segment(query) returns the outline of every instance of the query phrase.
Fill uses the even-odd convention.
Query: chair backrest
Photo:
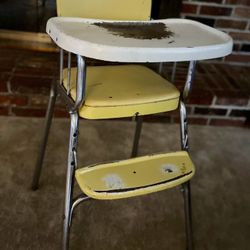
[[[151,4],[152,0],[57,0],[57,12],[58,16],[74,17],[91,18],[98,19],[121,20],[149,20],[151,13]]]

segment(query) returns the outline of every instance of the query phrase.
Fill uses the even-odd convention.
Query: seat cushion
[[[131,117],[136,115],[146,115],[169,111],[176,109],[178,106],[180,93],[175,86],[152,70],[144,66],[136,65],[119,65],[117,66],[92,66],[87,68],[87,75],[85,101],[79,112],[81,117],[89,119],[103,119],[112,118]],[[76,77],[77,69],[72,67],[71,72],[71,82],[70,95],[75,101],[76,91]],[[67,69],[65,68],[63,84],[66,89],[67,87]]]
[[[86,167],[76,170],[75,176],[80,187],[84,193],[90,197],[97,199],[118,199],[142,195],[159,191],[179,185],[189,180],[193,176],[195,171],[194,166],[187,152],[185,151],[179,151],[179,152],[151,155],[115,162],[96,165]]]

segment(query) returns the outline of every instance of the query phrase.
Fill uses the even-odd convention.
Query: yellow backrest
[[[57,0],[57,12],[58,16],[75,17],[90,18],[99,19],[122,20],[149,20],[151,13],[151,0]]]

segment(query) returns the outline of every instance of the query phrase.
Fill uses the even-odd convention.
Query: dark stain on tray
[[[124,22],[114,23],[106,22],[102,22],[100,23],[95,23],[93,24],[97,26],[105,29],[112,33],[112,34],[120,36],[127,38],[146,39],[160,39],[173,37],[174,33],[163,23],[142,23],[128,22],[130,23]]]

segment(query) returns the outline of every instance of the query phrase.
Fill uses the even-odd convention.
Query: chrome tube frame
[[[67,95],[71,94],[70,93],[70,86],[71,88],[70,84],[71,86],[70,80],[71,82],[71,52],[68,52],[68,62],[67,77]]]
[[[181,100],[179,105],[180,115],[180,125],[181,143],[181,149],[184,150],[188,151],[189,146],[188,141],[188,128],[187,113],[185,103]]]
[[[190,181],[186,182],[187,183],[182,184],[182,189],[184,201],[185,222],[186,236],[186,246],[187,250],[192,250],[194,249],[193,236],[192,216],[192,212],[191,195],[191,190]]]
[[[77,167],[77,149],[79,129],[79,117],[78,112],[79,108],[84,100],[85,87],[86,77],[86,67],[84,59],[79,55],[77,55],[77,91],[75,104],[70,111],[70,136],[69,141],[68,160],[66,178],[65,204],[64,217],[63,241],[63,250],[68,250],[69,246],[69,239],[70,227],[72,219],[72,214],[75,207],[79,204],[81,200],[73,204],[73,192],[74,184],[75,170]]]
[[[188,151],[189,149],[188,136],[188,128],[187,113],[185,104],[187,100],[189,94],[191,90],[192,84],[194,77],[196,63],[195,61],[191,61],[189,65],[187,77],[183,92],[181,96],[179,107],[180,111],[180,128],[181,142],[181,146],[182,150]],[[186,240],[186,245],[188,250],[194,250],[193,239],[192,214],[191,197],[191,193],[190,180],[182,185],[182,189],[184,201],[185,218]]]
[[[164,63],[162,62],[158,64],[158,72],[161,76],[162,75]]]
[[[196,61],[190,61],[188,71],[186,82],[184,88],[182,95],[182,99],[185,103],[187,99],[192,87],[192,83],[194,78],[196,66]]]
[[[42,140],[41,140],[39,149],[36,161],[35,170],[33,176],[32,183],[32,187],[31,185],[32,190],[37,190],[39,187],[39,182],[41,174],[43,163],[43,161],[45,153],[50,129],[52,121],[54,108],[56,100],[57,94],[57,89],[56,82],[53,81],[51,85],[49,100],[46,113],[44,127],[42,136]]]
[[[138,149],[140,138],[143,122],[143,117],[137,115],[136,118],[136,127],[134,135],[133,145],[131,154],[131,158],[133,158],[137,156],[138,154]]]
[[[66,182],[65,201],[64,220],[63,241],[63,250],[67,250],[69,246],[69,237],[70,225],[71,213],[73,197],[74,177],[76,166],[77,168],[77,162],[76,158],[77,146],[78,133],[79,125],[78,112],[74,112],[70,113],[70,136],[69,143],[68,160],[66,178]]]
[[[77,74],[77,84],[76,89],[77,91],[76,96],[75,105],[72,110],[72,112],[78,111],[79,108],[82,104],[84,100],[85,95],[86,77],[86,65],[85,61],[82,56],[78,55],[77,56],[77,69],[78,67]]]
[[[71,226],[72,222],[73,213],[75,208],[80,204],[85,201],[92,199],[93,198],[83,195],[78,196],[80,197],[75,198],[72,204],[71,210],[70,213],[69,226]]]
[[[59,80],[59,84],[62,85],[63,83],[63,73],[64,59],[64,50],[60,48],[60,71]]]
[[[173,64],[171,76],[171,83],[174,84],[175,80],[176,73],[177,63],[178,62],[174,62]]]
[[[185,104],[188,98],[188,96],[191,90],[192,84],[194,78],[196,63],[196,61],[191,61],[189,65],[186,81],[183,91],[181,95],[179,108],[180,110],[180,119],[181,139],[181,146],[182,150],[184,150],[188,151],[188,130],[187,113]]]

